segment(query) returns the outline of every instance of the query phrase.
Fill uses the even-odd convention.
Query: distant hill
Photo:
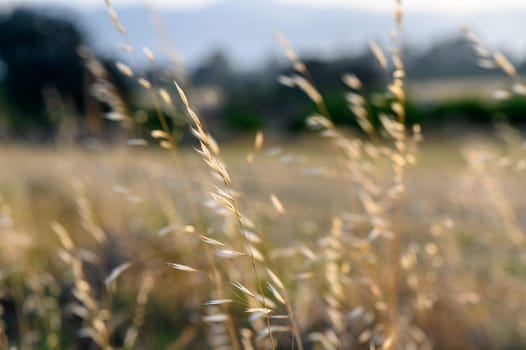
[[[393,27],[391,9],[381,12],[358,10],[347,7],[316,8],[303,5],[287,5],[275,3],[269,0],[229,0],[211,6],[193,10],[160,9],[166,30],[172,42],[191,67],[215,50],[224,50],[237,68],[255,68],[270,58],[283,57],[272,36],[272,32],[279,31],[287,36],[294,48],[306,55],[322,57],[335,57],[352,54],[362,50],[370,39],[385,40],[387,31]],[[428,48],[434,41],[458,35],[460,24],[467,24],[493,47],[501,47],[521,58],[526,51],[526,37],[521,34],[526,13],[511,13],[503,11],[498,13],[475,13],[464,16],[450,16],[420,13],[408,13],[405,19],[406,37],[409,44],[421,50]],[[138,46],[147,45],[160,57],[168,57],[160,50],[169,46],[152,26],[149,11],[143,5],[117,8],[120,19],[128,30],[132,42]],[[116,53],[115,45],[123,40],[114,28],[104,7],[80,13],[80,21],[97,47],[104,52]]]

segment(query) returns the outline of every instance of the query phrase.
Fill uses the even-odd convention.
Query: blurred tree
[[[216,50],[192,73],[192,82],[197,85],[204,85],[209,84],[227,87],[232,83],[234,73],[230,62],[227,55],[222,51]]]
[[[49,15],[27,9],[18,9],[0,18],[0,59],[5,67],[4,80],[5,92],[10,103],[20,112],[18,117],[25,119],[13,121],[15,125],[28,124],[49,130],[52,124],[48,114],[44,113],[44,91],[48,88],[55,89],[66,102],[78,111],[82,111],[84,107],[84,81],[85,75],[82,61],[77,52],[77,48],[84,43],[83,34],[71,20],[53,17]]]
[[[478,60],[472,44],[465,38],[459,37],[452,37],[434,43],[427,51],[420,53],[414,53],[410,52],[406,55],[407,59],[406,62],[407,72],[410,77],[421,79],[441,77],[454,77],[479,76],[495,73],[495,71],[490,70],[479,67],[477,63]]]

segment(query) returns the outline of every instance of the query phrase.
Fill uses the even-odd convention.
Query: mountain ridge
[[[393,27],[392,13],[340,7],[318,8],[304,5],[282,4],[265,0],[249,1],[230,0],[195,9],[175,9],[159,8],[162,18],[173,45],[186,60],[189,67],[195,66],[214,51],[224,51],[235,66],[242,69],[255,69],[269,59],[276,59],[284,56],[272,35],[276,31],[283,33],[289,40],[293,48],[303,55],[332,58],[361,53],[371,39],[386,44],[387,31]],[[518,36],[525,13],[503,11],[493,13],[475,13],[467,15],[447,15],[409,12],[405,18],[406,38],[408,45],[424,51],[434,41],[461,35],[460,26],[467,23],[491,48],[501,48],[517,57],[525,57],[526,39]],[[166,60],[168,55],[162,51],[168,45],[159,39],[163,36],[152,27],[148,10],[144,6],[135,5],[116,8],[122,22],[128,31],[131,42],[137,47],[149,46],[160,60]],[[126,60],[126,55],[115,47],[124,40],[115,29],[105,9],[101,7],[78,13],[79,21],[86,30],[94,46],[103,53]]]

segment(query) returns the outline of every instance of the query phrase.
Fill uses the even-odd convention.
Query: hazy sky
[[[526,1],[522,0],[404,0],[404,7],[409,11],[423,11],[447,13],[452,14],[465,12],[482,11],[509,10],[526,10]],[[283,3],[300,3],[309,4],[315,6],[346,6],[358,8],[381,10],[387,10],[393,7],[394,0],[272,0]],[[113,0],[114,5],[122,5],[136,3],[140,3],[146,1],[152,2],[157,5],[175,8],[180,7],[188,8],[208,5],[217,2],[226,0]],[[82,7],[91,7],[103,4],[104,0],[0,0],[0,3],[7,4],[58,4]],[[264,1],[262,0],[245,0],[248,1]]]

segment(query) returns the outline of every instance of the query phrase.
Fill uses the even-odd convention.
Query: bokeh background
[[[399,6],[392,0],[160,0],[152,1],[56,0],[0,0],[0,349],[171,349],[315,349],[526,349],[526,214],[524,124],[526,120],[526,38],[523,34],[526,2],[510,0],[406,0]],[[284,36],[295,53],[284,47]]]
[[[151,77],[156,75],[162,84],[171,84],[168,72],[190,83],[194,101],[219,135],[228,137],[263,128],[273,134],[286,137],[304,131],[303,122],[311,109],[310,103],[277,83],[277,77],[287,72],[288,66],[281,49],[273,37],[274,32],[281,32],[308,65],[315,80],[325,95],[334,119],[339,124],[356,126],[342,96],[343,83],[340,78],[343,73],[352,71],[365,83],[368,95],[372,96],[385,85],[386,77],[373,58],[369,45],[372,41],[389,48],[388,32],[392,27],[392,4],[388,1],[365,3],[357,1],[223,1],[141,2],[121,1],[114,4],[127,33],[126,39],[115,29],[102,1],[2,1],[0,81],[1,85],[1,139],[34,142],[54,142],[60,122],[71,122],[69,129],[75,142],[102,140],[109,126],[103,120],[104,108],[94,102],[89,91],[90,78],[77,51],[79,45],[87,45],[106,66],[119,86],[131,114],[140,110],[151,116],[151,103],[138,83],[117,73],[114,62],[121,61]],[[520,73],[524,70],[525,39],[518,33],[526,6],[514,1],[451,1],[438,3],[431,1],[407,1],[404,19],[409,115],[411,121],[433,126],[432,131],[464,133],[474,128],[485,127],[503,115],[513,123],[521,123],[524,107],[520,98],[502,102],[493,98],[494,91],[507,87],[506,77],[497,69],[486,69],[462,29],[466,25],[491,50],[502,50],[516,65]],[[156,56],[152,66],[142,51],[147,46]],[[57,103],[68,110],[63,119],[52,105]],[[122,50],[127,45],[135,46],[135,53],[131,54]]]

